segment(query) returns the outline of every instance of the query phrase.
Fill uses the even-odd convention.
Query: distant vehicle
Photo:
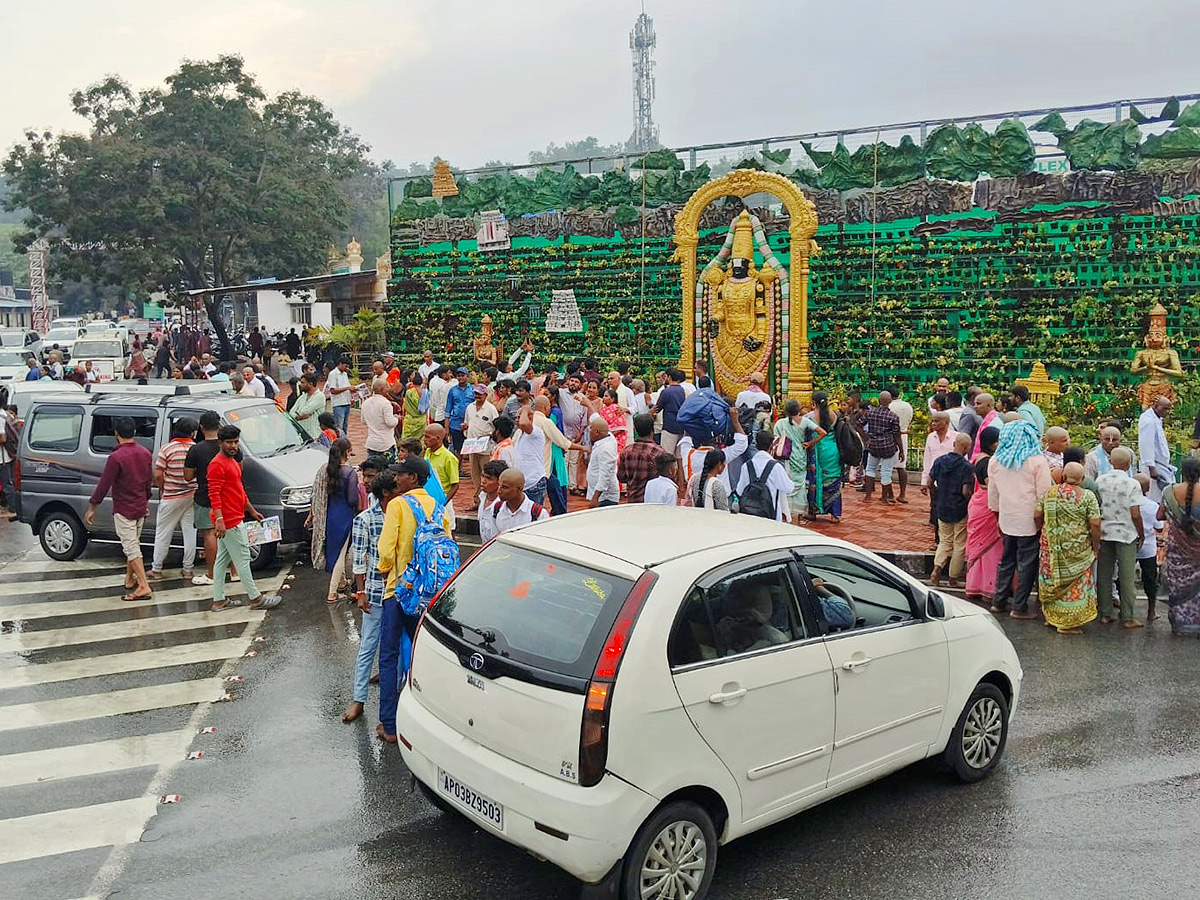
[[[0,381],[23,380],[27,377],[28,367],[26,360],[36,357],[34,353],[26,349],[12,350],[6,348],[0,350]]]
[[[61,317],[53,320],[50,325],[50,330],[60,327],[82,327],[84,323],[83,317]]]
[[[17,403],[25,421],[17,461],[20,488],[17,495],[18,519],[32,528],[46,553],[56,560],[76,559],[91,540],[110,542],[116,541],[111,502],[103,502],[90,529],[83,525],[84,512],[110,452],[115,448],[114,419],[125,415],[135,419],[137,441],[153,453],[168,440],[173,423],[183,417],[196,419],[208,409],[219,413],[224,424],[235,424],[242,430],[243,478],[249,499],[264,516],[280,516],[284,544],[306,540],[304,525],[310,507],[314,475],[327,461],[329,455],[271,401],[219,392],[204,386],[193,393],[190,385],[173,382],[136,387],[127,382],[110,388],[92,385],[87,392],[73,384],[79,395],[59,391],[29,391],[27,411]],[[280,545],[273,543],[251,548],[254,570],[270,565]],[[158,505],[157,494],[150,502],[150,512],[142,539],[148,546],[154,542],[153,523]],[[12,383],[20,387],[59,386],[65,382]]]
[[[102,383],[110,381],[124,379],[127,360],[124,342],[113,333],[113,337],[102,337],[89,333],[75,343],[71,353],[72,364],[91,361],[98,380]]]
[[[977,782],[993,771],[1005,749],[1010,717],[1017,708],[1023,673],[1012,643],[986,609],[930,589],[868,550],[814,532],[746,516],[638,505],[560,516],[501,534],[469,560],[431,603],[420,621],[395,724],[404,762],[434,804],[604,890],[595,894],[628,900],[701,900],[708,891],[720,846],[924,759],[937,758],[959,781]],[[843,846],[849,859],[870,855],[850,837]]]
[[[78,325],[62,325],[51,328],[42,339],[42,361],[48,361],[50,352],[57,346],[63,353],[65,362],[69,361],[74,345],[78,340],[86,335],[86,329]]]
[[[42,339],[38,333],[31,329],[1,329],[0,334],[0,348],[9,349],[16,349],[23,348],[35,354],[40,359],[42,344]]]

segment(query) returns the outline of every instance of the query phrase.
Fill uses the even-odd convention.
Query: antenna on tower
[[[630,33],[630,46],[632,57],[634,85],[634,129],[630,141],[630,149],[640,153],[659,147],[658,130],[652,118],[652,105],[655,95],[654,63],[652,54],[657,42],[652,19],[645,13],[644,0],[642,0],[642,11],[635,23],[635,27]]]

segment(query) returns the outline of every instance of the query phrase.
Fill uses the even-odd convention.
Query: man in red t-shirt
[[[226,424],[218,432],[220,452],[208,466],[207,475],[211,514],[218,545],[213,574],[214,611],[243,605],[247,602],[237,598],[225,599],[225,578],[231,561],[235,564],[252,609],[273,609],[281,603],[279,595],[268,595],[258,589],[251,570],[249,542],[244,522],[246,514],[259,523],[264,518],[248,500],[243,486],[241,465],[236,459],[240,446],[240,428]]]

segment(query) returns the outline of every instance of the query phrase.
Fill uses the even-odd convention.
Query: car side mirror
[[[930,619],[936,619],[940,620],[946,617],[945,603],[940,594],[931,591],[926,595],[925,607],[926,617]]]

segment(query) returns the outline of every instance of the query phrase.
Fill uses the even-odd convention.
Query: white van
[[[71,364],[91,362],[100,384],[124,379],[128,359],[126,354],[124,341],[114,332],[108,335],[89,332],[75,342],[71,352]]]
[[[1010,641],[986,610],[930,590],[869,551],[801,528],[721,512],[636,504],[557,517],[503,534],[480,550],[439,594],[421,620],[397,714],[397,736],[405,762],[433,803],[623,899],[701,900],[711,883],[719,846],[928,757],[938,757],[961,781],[979,781],[998,765],[1019,695],[1023,671]]]

